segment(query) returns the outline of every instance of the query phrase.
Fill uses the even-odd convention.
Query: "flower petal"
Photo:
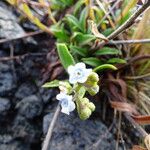
[[[85,67],[86,67],[84,63],[80,62],[82,63],[77,63],[75,66],[76,69],[80,68],[81,69],[85,69]]]
[[[68,101],[72,101],[73,97],[72,99],[72,95],[67,95],[67,97]]]
[[[68,102],[70,103],[69,106],[69,112],[73,111],[75,108],[75,103],[72,101]]]
[[[66,108],[62,107],[61,112],[66,114],[69,115],[70,114],[68,106],[67,108],[65,107]]]
[[[56,98],[57,100],[61,100],[62,98],[62,94],[61,93],[57,95]]]
[[[92,71],[92,69],[86,69],[85,72],[85,73],[88,77]]]
[[[75,77],[71,76],[69,77],[69,81],[72,85],[73,84],[77,83],[77,79]]]
[[[70,65],[67,70],[68,70],[68,73],[71,74],[72,74],[73,71],[74,73],[74,69],[75,67],[71,65]]]
[[[83,76],[83,77],[78,79],[79,84],[80,83],[82,83],[86,82],[86,81],[88,77],[87,76]]]

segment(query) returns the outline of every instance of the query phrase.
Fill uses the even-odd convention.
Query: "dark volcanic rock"
[[[36,93],[36,89],[35,85],[34,85],[30,82],[26,82],[22,84],[21,84],[16,93],[15,92],[15,97],[18,99],[23,99],[23,98],[31,95]]]
[[[19,138],[28,143],[38,143],[40,139],[41,133],[42,131],[40,130],[41,128],[38,122],[38,125],[37,122],[31,122],[24,117],[19,115],[15,118],[15,119],[12,126],[13,135],[15,138]]]
[[[26,97],[23,99],[17,104],[16,108],[18,108],[19,113],[29,119],[32,119],[38,116],[42,113],[43,105],[40,99],[35,95],[31,95],[31,96]]]
[[[40,93],[42,97],[43,102],[46,103],[50,102],[56,95],[56,89],[50,89],[40,88]]]
[[[0,63],[0,96],[4,96],[9,94],[9,92],[13,90],[16,86],[15,78],[14,77],[10,67],[8,64]]]
[[[23,29],[18,25],[17,20],[13,13],[10,12],[12,11],[8,11],[8,8],[4,5],[5,4],[1,2],[0,5],[0,38],[5,38],[9,39],[19,37],[23,35],[24,33]]]
[[[5,134],[4,135],[0,135],[0,150],[24,150],[29,149],[29,144],[26,143],[26,144],[20,141],[16,140],[11,136],[13,135]]]
[[[18,80],[21,81],[25,81],[24,79],[29,77],[34,78],[35,81],[36,79],[41,77],[41,72],[39,71],[41,71],[38,65],[38,67],[37,68],[37,64],[39,65],[41,64],[45,61],[41,62],[37,61],[36,62],[37,56],[35,60],[35,57],[31,58],[33,57],[25,57],[21,63],[19,64],[17,64],[16,73],[17,71],[18,76]],[[44,59],[43,56],[42,58]]]
[[[7,114],[7,113],[11,106],[10,100],[9,99],[3,98],[0,97],[0,115],[4,115]]]
[[[83,121],[81,120],[73,114],[68,116],[63,114],[62,113],[59,117],[58,121],[56,123],[55,127],[51,141],[49,150],[86,150],[103,135],[107,132],[107,127],[100,121],[89,120]],[[103,139],[101,143],[100,142],[100,147],[96,150],[111,150],[115,149],[115,141],[111,133],[109,132],[108,131],[107,137]],[[49,124],[52,119],[53,113],[50,113],[44,117],[43,124],[43,132],[45,133],[47,131]]]
[[[25,150],[29,149],[29,145],[23,143],[19,141],[13,141],[13,142],[6,144],[0,144],[0,150]]]

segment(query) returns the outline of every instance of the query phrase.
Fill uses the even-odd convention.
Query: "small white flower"
[[[76,82],[80,83],[84,83],[85,82],[92,71],[92,69],[86,69],[86,67],[84,63],[78,63],[74,66],[72,66],[72,65],[68,67],[69,78],[69,82],[73,84],[78,83]]]
[[[57,95],[56,98],[56,99],[60,101],[61,107],[61,109],[62,107],[61,112],[66,114],[69,115],[71,111],[72,112],[75,108],[75,104],[72,100],[72,96],[68,95],[64,93],[61,93]]]

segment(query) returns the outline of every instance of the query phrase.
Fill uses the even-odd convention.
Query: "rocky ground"
[[[44,55],[52,51],[53,46],[52,42],[54,41],[50,36],[43,34],[31,38],[27,38],[23,40],[17,40],[0,44],[0,150],[40,150],[45,133],[46,134],[48,126],[52,118],[57,102],[55,102],[55,95],[57,94],[57,90],[41,88],[42,83],[52,75],[52,71],[47,72],[43,71],[43,68],[50,68],[52,61],[54,63],[57,59],[55,55]],[[103,139],[98,148],[98,150],[111,150],[115,149],[115,138],[114,134],[109,132],[107,126],[99,120],[95,119],[93,120],[81,121],[75,113],[73,113],[69,116],[62,114],[60,115],[55,127],[54,132],[50,146],[50,150],[83,150],[87,149],[103,135],[108,131],[107,137]],[[5,5],[4,3],[0,2],[0,39],[4,38],[9,39],[21,36],[25,33],[24,30],[36,30],[36,27],[29,24],[30,23],[23,22],[21,27],[18,23],[17,13]],[[57,76],[62,69],[62,67],[53,71],[53,76]],[[9,59],[10,55],[23,56],[17,59]],[[6,58],[5,60],[1,58]]]

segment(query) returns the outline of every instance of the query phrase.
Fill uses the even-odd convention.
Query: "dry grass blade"
[[[147,149],[142,147],[138,145],[134,145],[132,149],[133,150],[147,150]]]
[[[130,96],[131,94],[132,96],[135,100],[137,95],[138,101],[137,106],[139,111],[144,115],[150,115],[150,109],[149,111],[150,105],[150,100],[149,96],[147,96],[144,92],[140,91],[138,91],[135,87],[131,86],[128,85],[129,92]],[[143,84],[142,86],[144,86]],[[144,111],[141,111],[142,110]]]
[[[132,116],[132,118],[139,124],[144,125],[148,124],[146,125],[150,124],[150,116]]]
[[[125,102],[122,102],[110,101],[111,106],[115,109],[119,111],[128,112],[137,114],[137,112],[134,105],[129,104]]]
[[[90,21],[92,33],[98,38],[103,40],[107,42],[108,40],[105,36],[98,31],[97,26],[92,20]]]

